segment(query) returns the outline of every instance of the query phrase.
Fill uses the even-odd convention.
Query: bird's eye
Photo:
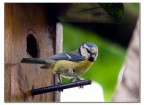
[[[90,54],[92,53],[86,48],[87,52]]]
[[[92,53],[92,54],[96,56],[96,53]]]

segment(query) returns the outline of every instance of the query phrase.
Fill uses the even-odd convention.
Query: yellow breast
[[[73,76],[78,76],[86,72],[92,64],[93,63],[87,60],[82,61],[78,62],[68,61],[64,60],[60,60],[59,62],[58,60],[54,66],[53,70],[55,71],[53,72],[58,72],[62,74],[63,75],[68,76],[67,71],[69,69],[73,69]]]

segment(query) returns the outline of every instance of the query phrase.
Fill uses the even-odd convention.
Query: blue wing
[[[85,57],[82,56],[77,53],[60,53],[58,54],[50,57],[47,59],[58,60],[62,60],[75,61],[81,61],[85,60]]]
[[[77,53],[59,53],[59,54],[51,56],[52,57],[46,58],[23,58],[21,62],[22,63],[30,63],[43,64],[47,64],[48,62],[46,61],[52,60],[56,60],[54,61],[61,60],[76,61],[76,62],[85,60],[85,57],[82,56]]]

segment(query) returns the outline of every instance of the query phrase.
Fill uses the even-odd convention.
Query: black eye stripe
[[[79,48],[78,51],[80,55],[82,55],[81,52],[81,48]]]
[[[92,53],[89,49],[86,48],[87,52],[91,55],[93,54],[96,55],[96,53]]]
[[[91,55],[92,54],[86,47],[87,52]]]

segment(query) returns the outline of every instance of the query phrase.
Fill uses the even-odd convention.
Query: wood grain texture
[[[53,100],[53,93],[49,93],[35,96],[34,98],[31,97],[30,90],[32,89],[32,85],[33,85],[38,88],[39,87],[49,86],[53,85],[53,74],[51,70],[44,70],[40,69],[40,65],[30,64],[21,64],[20,61],[25,57],[31,57],[29,53],[26,51],[27,47],[27,42],[26,40],[28,35],[31,34],[33,35],[37,42],[38,52],[38,57],[42,58],[46,58],[54,54],[55,44],[55,22],[52,22],[49,17],[46,11],[45,10],[45,5],[43,4],[25,4],[5,3],[5,51],[5,72],[4,70],[5,76],[5,93],[4,91],[5,98],[5,102],[25,102],[23,101],[30,102],[52,102]]]
[[[62,49],[63,42],[63,28],[62,23],[58,22],[56,24],[56,53],[62,53],[62,52],[63,47]],[[58,91],[54,92],[54,99],[53,97],[54,101],[59,102],[60,102],[60,93],[61,92]],[[55,83],[53,84],[57,84],[59,81],[58,82],[58,78],[55,74],[54,78],[55,82],[54,80]]]
[[[124,7],[122,3],[60,3],[54,4],[55,3],[49,5],[53,5],[54,9],[55,10],[58,17],[61,21],[66,22],[81,22],[98,23],[117,23],[122,21],[124,13]]]

